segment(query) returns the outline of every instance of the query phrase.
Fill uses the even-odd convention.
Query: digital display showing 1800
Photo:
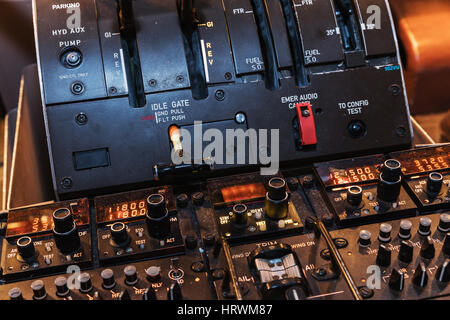
[[[104,207],[104,211],[98,215],[98,222],[108,222],[118,220],[138,217],[146,215],[147,211],[146,200],[141,200],[137,201],[124,202]]]

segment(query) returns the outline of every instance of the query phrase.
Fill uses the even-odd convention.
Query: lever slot
[[[141,65],[140,60],[136,37],[136,31],[133,12],[132,1],[128,0],[116,0],[118,18],[119,22],[122,51],[123,51],[128,91],[129,102],[130,106],[137,108],[144,107],[146,104],[146,98],[144,88]]]
[[[337,19],[340,30],[344,51],[355,51],[363,49],[362,44],[360,30],[356,13],[351,0],[333,0],[336,12]]]
[[[291,53],[293,58],[294,66],[294,73],[296,85],[300,87],[305,87],[309,85],[309,82],[304,64],[304,59],[303,50],[301,42],[299,29],[297,25],[296,18],[294,11],[293,5],[291,0],[280,0],[287,27],[289,40],[291,48]]]
[[[278,78],[278,67],[277,58],[274,45],[272,36],[268,21],[266,9],[264,0],[252,0],[253,11],[258,31],[261,44],[263,57],[265,68],[264,72],[265,76],[266,86],[268,89],[273,90],[279,89],[280,86]]]
[[[208,98],[208,92],[206,83],[206,79],[199,33],[198,30],[198,20],[196,16],[195,1],[193,0],[177,0],[177,5],[183,33],[184,43],[189,74],[193,98],[197,100]]]

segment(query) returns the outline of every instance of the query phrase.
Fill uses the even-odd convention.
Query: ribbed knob
[[[379,230],[379,234],[378,238],[380,242],[390,242],[391,240],[391,235],[392,227],[391,225],[386,223],[382,223],[380,226]]]
[[[359,238],[358,242],[360,246],[365,247],[369,246],[371,242],[371,235],[370,231],[366,230],[361,230],[359,234]]]
[[[123,222],[116,222],[110,226],[110,230],[111,236],[113,240],[117,245],[121,246],[125,246],[129,244],[130,240],[126,226]]]
[[[433,172],[429,174],[427,181],[426,190],[430,195],[434,195],[434,196],[440,193],[443,183],[444,178],[443,178],[442,174],[441,174],[437,172]]]
[[[44,283],[42,280],[36,280],[31,283],[31,288],[33,292],[33,299],[36,300],[40,300],[45,299],[47,295]]]
[[[419,228],[418,233],[423,236],[427,236],[431,234],[431,230],[432,220],[428,217],[422,217],[421,219],[420,217]]]
[[[246,205],[244,204],[237,204],[233,206],[232,213],[232,219],[234,223],[241,225],[246,225],[248,220],[248,209]]]
[[[450,214],[445,213],[440,215],[440,220],[438,228],[439,231],[446,233],[450,231]]]
[[[412,222],[409,220],[402,220],[400,223],[400,227],[398,236],[402,239],[407,240],[411,238],[411,236]]]
[[[132,265],[129,265],[124,268],[125,279],[125,283],[130,286],[136,284],[138,281],[137,272],[136,267]]]
[[[114,273],[112,269],[106,269],[101,272],[102,284],[103,288],[107,289],[108,290],[113,288],[116,284],[114,276]]]
[[[56,287],[56,293],[59,297],[63,297],[69,294],[70,291],[67,285],[67,279],[64,277],[60,276],[55,279],[54,283]]]
[[[8,295],[11,300],[23,300],[22,292],[21,292],[20,288],[16,287],[14,287],[8,291]]]
[[[52,216],[53,216],[54,229],[53,230],[56,245],[61,252],[66,253],[74,252],[80,248],[80,241],[78,233],[76,224],[71,213],[69,209],[65,208],[61,208],[54,211]]]
[[[35,248],[32,240],[30,236],[25,236],[20,238],[19,238],[16,243],[17,249],[21,257],[26,260],[35,258],[36,254]]]
[[[286,183],[284,179],[279,177],[275,177],[270,179],[267,186],[267,190],[265,198],[265,204],[264,208],[265,214],[268,218],[276,220],[283,219],[287,217],[288,211],[288,199],[289,197],[286,191]]]
[[[159,282],[161,279],[161,268],[156,266],[151,266],[147,269],[146,270],[147,280],[153,283]]]
[[[350,186],[347,190],[347,201],[350,205],[355,206],[359,206],[362,201],[363,191],[361,187],[359,186]]]
[[[78,280],[80,285],[80,290],[82,293],[86,293],[91,291],[93,289],[90,274],[85,272],[83,273],[82,273],[78,276]]]
[[[160,194],[151,194],[147,199],[147,207],[148,211],[146,217],[147,226],[150,236],[161,239],[168,235],[170,232],[170,219],[164,196]]]
[[[382,167],[382,171],[380,175],[377,190],[378,198],[384,201],[388,202],[392,202],[396,201],[400,193],[401,187],[401,179],[402,181],[401,172],[401,164],[399,161],[392,159],[385,161]]]

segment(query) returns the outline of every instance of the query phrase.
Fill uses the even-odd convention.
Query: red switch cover
[[[315,124],[314,116],[312,110],[310,103],[298,103],[296,106],[299,123],[299,128],[300,144],[305,146],[309,145],[313,145],[317,144],[317,140]]]

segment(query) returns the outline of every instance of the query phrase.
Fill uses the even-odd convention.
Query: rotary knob
[[[420,252],[421,257],[425,259],[432,259],[435,255],[435,248],[434,243],[431,237],[429,235],[422,244]]]
[[[130,240],[127,229],[126,225],[122,222],[116,222],[110,226],[110,229],[111,237],[114,242],[117,246],[124,247],[128,246]]]
[[[124,268],[125,280],[125,284],[130,286],[135,285],[138,281],[137,272],[136,267],[132,265],[129,265]]]
[[[90,274],[85,272],[83,273],[82,273],[78,276],[78,280],[80,285],[80,289],[79,290],[83,293],[87,293],[91,291],[93,289]]]
[[[407,240],[411,238],[411,236],[412,222],[409,220],[402,220],[400,223],[400,227],[398,236],[402,239],[405,240]]]
[[[394,159],[390,159],[385,161],[382,167],[382,171],[379,177],[379,180],[377,190],[378,197],[383,201],[390,202],[395,202],[400,194],[402,178],[401,173],[401,163]]]
[[[347,202],[352,206],[359,206],[362,201],[363,191],[361,187],[359,186],[350,186],[347,190]]]
[[[376,264],[379,266],[384,267],[388,267],[391,263],[391,257],[392,253],[390,249],[383,244],[380,244],[377,255],[376,260]]]
[[[161,281],[161,268],[156,266],[151,266],[146,270],[147,280],[153,283],[155,283]]]
[[[359,234],[359,238],[358,242],[361,247],[367,247],[370,245],[371,241],[371,235],[370,231],[366,230],[361,230]]]
[[[416,269],[415,270],[414,275],[412,280],[415,285],[422,288],[426,286],[428,282],[427,268],[426,267],[423,262],[420,262]]]
[[[36,300],[42,300],[46,298],[47,296],[47,295],[44,283],[42,280],[36,280],[31,283],[31,288],[33,292],[33,299]]]
[[[109,290],[115,287],[116,284],[114,276],[114,273],[112,269],[106,269],[101,272],[102,284],[103,288]]]
[[[389,281],[389,287],[393,290],[397,291],[401,291],[404,289],[405,283],[405,273],[394,268],[391,273]]]
[[[279,177],[275,177],[270,179],[268,183],[267,190],[265,198],[265,212],[266,216],[272,219],[277,220],[283,219],[287,217],[288,211],[288,200],[289,196],[286,190],[286,183],[284,179]]]
[[[54,211],[52,216],[54,225],[53,232],[55,240],[56,245],[61,252],[66,253],[70,253],[75,251],[80,248],[80,241],[78,233],[76,224],[71,213],[69,209],[65,208],[61,208]]]
[[[434,196],[438,195],[440,193],[443,183],[444,178],[441,173],[435,172],[433,172],[429,174],[427,181],[426,190],[429,195]]]
[[[418,233],[423,236],[428,236],[431,234],[431,230],[432,220],[428,217],[422,217],[421,219],[420,217],[419,228]]]
[[[400,247],[399,255],[398,256],[399,260],[405,263],[409,263],[412,261],[413,257],[413,246],[407,242],[406,241],[402,241]]]
[[[21,292],[20,288],[16,287],[14,287],[8,291],[8,295],[11,300],[23,300],[22,292]]]
[[[61,276],[60,276],[55,279],[54,283],[56,287],[56,293],[59,297],[63,297],[68,295],[70,291],[67,285],[67,280],[65,277]]]
[[[158,194],[151,194],[147,199],[147,207],[148,211],[146,216],[146,220],[149,233],[152,236],[159,239],[163,238],[170,233],[170,219],[164,195]]]
[[[379,234],[378,238],[380,242],[382,242],[386,243],[391,241],[391,237],[392,225],[386,223],[382,223],[380,226],[379,230]]]
[[[30,236],[25,236],[20,238],[19,238],[16,243],[17,249],[21,257],[25,260],[31,260],[35,259],[36,255],[36,253],[34,245],[32,240]]]
[[[446,213],[440,215],[440,220],[438,228],[438,230],[444,233],[446,233],[450,231],[450,214]]]
[[[246,225],[248,220],[248,209],[246,205],[244,204],[237,204],[233,206],[232,211],[232,219],[235,224],[242,225]]]

